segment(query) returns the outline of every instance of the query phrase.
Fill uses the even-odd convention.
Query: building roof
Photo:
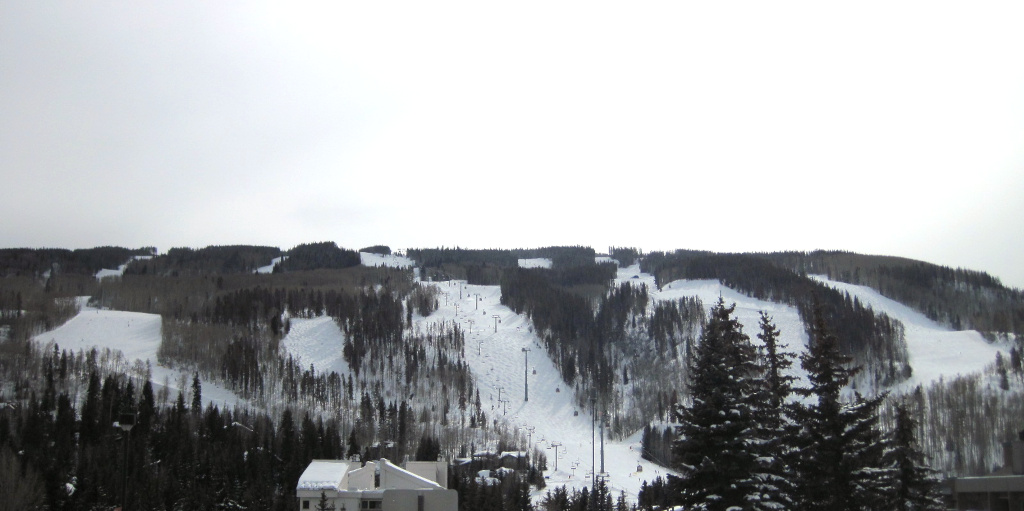
[[[394,489],[444,489],[445,485],[429,477],[423,476],[395,465],[382,457],[378,462],[369,462],[361,468],[358,463],[338,460],[313,460],[299,478],[296,490],[304,490],[321,491],[332,490],[337,492]],[[418,471],[424,471],[424,467],[417,467]]]
[[[297,490],[330,490],[341,491],[345,489],[345,479],[351,467],[351,463],[346,461],[336,460],[313,460],[305,470],[298,480]]]
[[[382,486],[389,488],[414,489],[442,489],[445,488],[433,480],[404,469],[391,463],[387,459],[381,458],[381,465],[382,473],[381,482]]]

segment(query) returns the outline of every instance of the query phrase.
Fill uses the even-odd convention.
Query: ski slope
[[[593,454],[594,440],[600,447],[600,432],[592,436],[593,425],[590,411],[576,407],[572,389],[565,386],[555,365],[548,357],[528,319],[500,304],[500,287],[469,285],[462,281],[435,283],[443,297],[439,309],[423,321],[458,321],[466,333],[466,361],[472,370],[483,404],[489,415],[526,431],[533,428],[530,438],[534,446],[545,451],[548,461],[547,482],[549,486],[591,487],[590,473],[595,466],[600,473],[600,453]],[[605,441],[605,465],[610,489],[616,493],[623,490],[634,502],[643,482],[664,474],[664,469],[640,458],[639,435],[620,442]]]
[[[78,314],[56,329],[36,336],[34,340],[43,345],[57,345],[60,349],[72,352],[110,349],[120,370],[137,377],[143,376],[142,372],[149,363],[154,393],[165,387],[172,400],[181,390],[189,403],[191,392],[192,372],[174,369],[157,363],[157,353],[161,340],[161,320],[160,315],[111,310],[103,310],[84,306]],[[205,407],[213,403],[221,408],[230,408],[243,401],[232,392],[213,383],[203,381],[201,387]]]
[[[988,366],[994,364],[996,353],[1000,351],[1005,358],[1009,356],[1009,346],[988,343],[978,331],[954,331],[935,322],[907,306],[883,296],[872,288],[830,280],[820,275],[812,278],[842,292],[847,292],[853,297],[857,297],[861,303],[877,312],[882,312],[902,322],[905,328],[905,338],[913,372],[911,378],[897,385],[893,390],[901,392],[911,390],[918,385],[927,385],[940,379],[982,372]]]

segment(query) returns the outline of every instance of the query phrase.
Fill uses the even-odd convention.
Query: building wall
[[[383,498],[383,511],[458,511],[458,496],[456,490],[385,490]],[[423,510],[419,509],[419,496],[423,496]]]

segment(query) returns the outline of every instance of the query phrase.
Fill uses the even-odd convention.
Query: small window
[[[421,494],[417,496],[417,511],[425,511],[425,496]]]
[[[310,507],[310,501],[308,500],[303,500],[302,505],[302,509],[309,509]]]

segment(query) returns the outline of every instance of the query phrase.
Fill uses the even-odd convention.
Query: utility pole
[[[535,429],[535,427],[533,426],[529,426],[524,428],[528,433],[528,445],[529,449],[532,449],[532,435]]]
[[[136,418],[135,414],[121,414],[118,421],[113,424],[123,430],[125,435],[124,462],[123,471],[124,477],[122,491],[122,510],[128,510],[128,504],[127,498],[128,476],[129,449],[130,443],[130,432],[135,424]]]
[[[600,441],[601,439],[601,474],[603,478],[606,474],[605,469],[605,464],[604,441],[605,419],[605,413],[603,409],[601,420],[602,424]]]
[[[592,471],[591,470],[592,477],[596,478],[597,474],[596,467],[596,446],[594,441],[596,434],[595,428],[596,414],[596,395],[592,393],[591,399],[592,409],[592,435],[591,439],[592,441]]]
[[[524,354],[525,367],[524,370],[524,390],[525,388],[524,402],[528,400],[528,375],[529,371],[528,364],[528,354],[531,350],[525,347],[521,349]]]

